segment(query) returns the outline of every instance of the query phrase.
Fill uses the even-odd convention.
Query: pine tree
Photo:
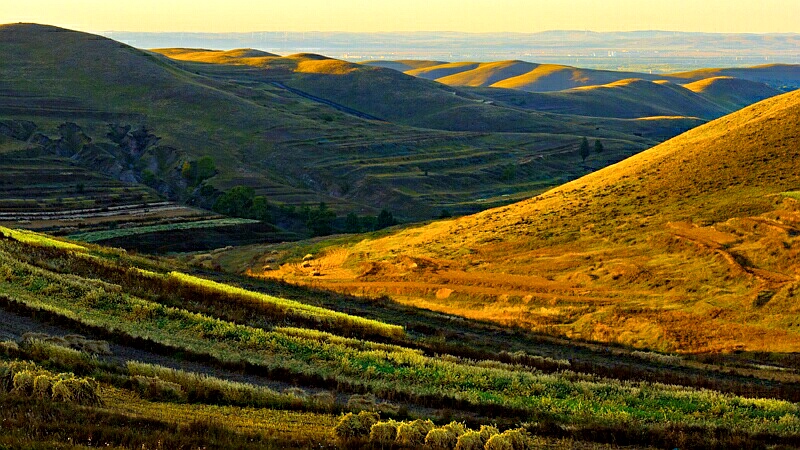
[[[594,152],[599,154],[603,152],[604,148],[603,144],[598,140],[595,140],[594,145]]]
[[[588,141],[586,137],[583,137],[582,141],[581,141],[579,149],[579,153],[583,161],[587,160],[586,159],[590,154],[590,149]]]

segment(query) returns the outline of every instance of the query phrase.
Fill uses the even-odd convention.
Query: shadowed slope
[[[694,71],[669,74],[670,78],[689,80],[694,81],[714,77],[726,76],[769,84],[770,86],[779,87],[788,84],[796,87],[800,81],[800,65],[794,64],[770,64],[745,68],[717,68],[701,69]]]
[[[637,78],[653,80],[654,77],[642,74],[584,69],[567,66],[544,64],[527,73],[515,77],[507,78],[492,84],[492,87],[517,89],[532,92],[539,92],[556,91],[578,87],[604,84],[624,79]]]
[[[369,239],[320,256],[317,264],[328,272],[314,282],[335,289],[386,294],[415,305],[574,337],[686,352],[744,349],[797,352],[800,347],[800,324],[797,320],[800,260],[800,203],[781,194],[800,187],[800,176],[796,169],[800,155],[800,91],[772,98],[710,123],[624,161],[523,202],[466,217],[397,232],[382,238]],[[288,277],[300,283],[308,280],[290,266],[262,275]]]
[[[429,60],[415,60],[411,59],[409,60],[401,60],[385,61],[381,60],[360,62],[361,64],[386,68],[396,70],[402,72],[446,64],[446,62]]]
[[[657,131],[641,133],[638,126],[625,121],[607,122],[600,128],[582,118],[520,110],[512,105],[495,105],[490,98],[469,90],[455,89],[436,82],[414,77],[387,68],[352,63],[315,54],[298,54],[280,58],[266,58],[246,63],[260,70],[232,72],[220,63],[217,68],[204,65],[193,65],[186,69],[234,81],[247,75],[249,82],[278,83],[300,92],[388,121],[416,127],[454,131],[536,133],[580,135],[591,135],[603,138],[639,141],[641,137],[661,139],[667,134],[675,135],[672,125],[664,121],[652,123]],[[187,58],[178,52],[170,51],[169,56],[174,59],[191,61],[195,51],[186,49]]]
[[[229,64],[244,63],[251,63],[259,58],[271,58],[278,57],[278,55],[254,49],[237,49],[225,51],[200,49],[166,48],[153,50],[156,52],[171,57],[180,56],[182,60],[209,63],[225,63]]]
[[[678,116],[711,119],[719,117],[735,110],[725,108],[698,94],[678,85],[667,82],[654,82],[637,79],[626,79],[603,85],[583,87],[555,92],[529,93],[521,93],[515,90],[501,90],[494,88],[485,91],[485,95],[490,95],[502,101],[506,101],[523,108],[546,112],[603,117],[636,118],[659,116]]]
[[[453,86],[494,87],[521,90],[531,92],[542,92],[557,91],[579,87],[606,84],[625,79],[635,78],[652,81],[667,80],[680,84],[710,78],[725,76],[767,84],[775,89],[780,88],[785,91],[800,85],[800,65],[779,64],[740,68],[700,69],[695,71],[662,75],[641,73],[586,69],[554,64],[537,64],[519,61],[503,61],[487,63],[465,62],[444,63],[439,65],[425,65],[424,67],[405,71],[407,74],[436,81]]]
[[[781,92],[763,83],[729,77],[714,77],[701,80],[684,85],[684,87],[705,97],[717,104],[730,109],[735,110],[754,103],[779,94]]]
[[[438,216],[443,208],[460,213],[474,212],[527,196],[641,150],[664,138],[664,126],[652,133],[630,132],[640,126],[622,121],[605,124],[601,129],[582,118],[553,116],[489,104],[488,99],[455,92],[452,88],[385,69],[359,65],[311,54],[276,57],[248,50],[221,52],[187,49],[163,50],[177,58],[183,55],[190,61],[177,61],[97,36],[47,26],[18,24],[0,27],[0,116],[18,125],[30,122],[48,139],[59,139],[58,126],[73,121],[94,146],[81,163],[93,171],[100,159],[117,172],[103,172],[130,182],[146,182],[177,200],[191,199],[208,208],[220,193],[238,185],[250,187],[276,204],[298,205],[326,203],[342,217],[349,212],[373,215],[385,207],[404,220],[422,220]],[[118,155],[118,147],[108,140],[109,123],[132,132],[145,126],[157,142],[144,157],[135,152]],[[206,189],[190,184],[182,172],[184,163],[211,156],[217,173],[205,181]],[[582,166],[574,149],[582,135],[603,139],[608,152]],[[33,146],[38,152],[56,152],[28,135],[20,139],[4,136],[0,141],[0,151],[20,151]],[[83,151],[83,139],[65,154],[67,160]],[[510,176],[500,177],[512,165]]]
[[[499,81],[517,76],[529,72],[538,66],[538,65],[521,61],[498,61],[500,62],[483,63],[469,70],[442,77],[436,79],[438,82],[449,85],[458,86],[483,87],[490,86]]]

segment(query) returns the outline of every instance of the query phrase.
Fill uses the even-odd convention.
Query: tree
[[[325,202],[321,202],[316,209],[310,209],[308,212],[308,218],[305,225],[311,230],[314,236],[322,236],[332,234],[332,226],[336,216],[335,212],[329,209]]]
[[[257,196],[253,198],[251,207],[248,215],[250,218],[264,222],[271,222],[272,218],[270,212],[270,206],[265,196]]]
[[[588,141],[586,137],[583,137],[582,141],[581,141],[579,149],[579,153],[583,161],[587,160],[586,159],[590,154],[590,149]]]
[[[382,209],[378,215],[376,221],[375,230],[379,230],[391,226],[395,225],[398,223],[390,212],[386,209]]]
[[[237,217],[244,217],[249,214],[255,197],[255,193],[253,188],[244,186],[236,186],[220,196],[215,203],[212,209],[221,214]]]
[[[604,148],[603,144],[598,140],[595,140],[594,145],[594,152],[599,154],[603,152]]]
[[[361,232],[361,226],[359,218],[354,212],[350,212],[346,217],[345,224],[345,233],[357,233]]]
[[[217,172],[215,165],[212,158],[208,156],[206,156],[194,161],[187,161],[183,164],[181,174],[192,185],[196,185],[209,178],[213,177]]]

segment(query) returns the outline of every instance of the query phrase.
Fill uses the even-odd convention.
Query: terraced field
[[[47,446],[65,442],[129,447],[205,445],[296,448],[382,446],[462,448],[467,442],[514,441],[551,448],[616,448],[620,445],[702,447],[796,445],[800,440],[797,362],[789,357],[756,366],[737,358],[699,359],[570,342],[410,308],[384,300],[359,299],[205,272],[204,277],[178,272],[174,262],[139,257],[89,244],[77,245],[33,233],[0,228],[0,319],[0,400],[4,429],[0,443],[11,446],[36,443]],[[88,419],[95,427],[77,426]]]

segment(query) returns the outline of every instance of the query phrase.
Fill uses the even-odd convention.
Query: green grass
[[[15,229],[11,229],[0,226],[0,232],[4,235],[25,243],[43,246],[49,246],[74,251],[85,252],[88,250],[81,245],[75,244],[54,238],[47,235],[25,230]]]
[[[56,127],[68,121],[77,123],[96,144],[106,144],[107,123],[136,126],[144,124],[160,139],[159,147],[174,149],[178,158],[163,166],[151,152],[134,162],[135,169],[159,167],[155,172],[176,190],[186,189],[173,176],[179,162],[211,156],[220,172],[209,183],[222,191],[237,185],[251,186],[277,204],[316,204],[323,200],[341,215],[349,211],[373,215],[385,207],[402,219],[426,220],[437,216],[444,207],[458,214],[478,211],[492,205],[469,203],[479,190],[482,197],[503,199],[510,187],[495,176],[504,165],[518,163],[522,175],[510,189],[520,194],[540,191],[542,181],[577,177],[583,173],[577,154],[563,153],[556,157],[525,162],[533,155],[546,155],[566,142],[577,143],[582,135],[601,138],[607,143],[607,160],[591,162],[600,167],[644,149],[674,132],[671,124],[649,124],[663,134],[636,136],[640,125],[627,121],[588,119],[575,116],[551,116],[475,100],[489,99],[479,93],[463,92],[425,80],[411,78],[394,71],[353,65],[353,72],[342,74],[296,70],[303,60],[280,58],[256,72],[251,67],[174,61],[89,35],[33,25],[8,25],[0,35],[0,55],[10,64],[0,70],[0,75],[18,91],[55,103],[45,116],[37,109],[9,111],[9,118],[32,120],[38,126],[37,131],[57,139]],[[386,122],[365,121],[274,86],[275,81],[354,109],[382,117]],[[464,174],[465,159],[450,159],[453,147],[476,156],[493,155],[473,174]],[[429,170],[429,177],[410,188],[404,177],[410,171]],[[80,160],[89,170],[98,170],[95,158]],[[62,78],[61,83],[48,82],[56,72]],[[404,164],[391,168],[397,157],[406,159]],[[375,177],[388,171],[398,177]],[[188,198],[190,189],[174,194]],[[18,40],[3,37],[13,35],[25,37]],[[99,151],[96,158],[108,157]]]
[[[524,368],[496,362],[481,364],[466,360],[432,358],[415,351],[346,339],[334,339],[311,331],[299,333],[291,329],[264,330],[234,324],[198,314],[166,307],[127,295],[102,282],[54,274],[19,263],[2,254],[5,270],[0,292],[28,305],[92,325],[115,330],[230,362],[245,361],[266,368],[287,370],[297,376],[307,374],[389,395],[400,395],[405,398],[431,398],[500,411],[519,410],[531,416],[580,424],[639,425],[663,420],[692,426],[715,427],[737,427],[750,433],[773,433],[788,435],[800,432],[800,411],[796,404],[775,400],[752,400],[711,391],[647,383],[626,383],[573,373],[543,374]]]
[[[800,191],[790,191],[786,192],[782,192],[781,195],[791,198],[795,199],[796,200],[800,200]]]
[[[125,228],[73,234],[68,236],[69,239],[85,242],[97,242],[110,239],[164,231],[212,228],[245,224],[258,223],[257,220],[233,218],[228,218],[224,219],[217,219],[157,225]]]
[[[178,272],[171,272],[168,277],[183,284],[198,286],[205,290],[215,291],[238,297],[249,301],[265,303],[287,315],[294,315],[308,320],[322,322],[333,322],[342,327],[369,330],[377,334],[386,336],[399,337],[404,334],[404,327],[382,323],[377,321],[349,315],[310,305],[261,293],[255,292]]]

